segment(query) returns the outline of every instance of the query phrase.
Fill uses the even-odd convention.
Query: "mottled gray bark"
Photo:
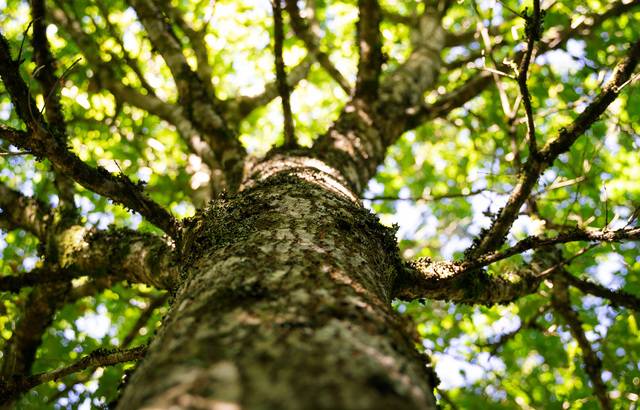
[[[183,279],[170,311],[146,358],[139,366],[119,402],[120,409],[155,408],[300,409],[432,409],[436,406],[432,390],[435,383],[426,358],[418,353],[410,324],[393,312],[390,304],[392,286],[401,265],[393,232],[379,224],[376,218],[364,209],[328,167],[314,159],[275,157],[258,167],[239,194],[216,201],[185,224],[184,236],[180,246]]]

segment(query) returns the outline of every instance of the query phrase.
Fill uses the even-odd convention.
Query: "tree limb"
[[[347,80],[333,64],[328,55],[320,50],[320,40],[309,25],[301,15],[296,0],[286,0],[286,8],[290,17],[292,27],[295,33],[304,43],[310,53],[313,54],[317,61],[340,86],[348,96],[352,91],[351,86]]]
[[[528,250],[534,249],[557,244],[579,241],[598,242],[618,242],[626,240],[640,240],[640,227],[634,228],[625,228],[617,230],[587,230],[575,229],[569,232],[561,233],[553,237],[541,237],[531,236],[520,241],[506,250],[488,253],[477,258],[472,261],[465,261],[460,265],[468,269],[476,269],[524,252]]]
[[[277,81],[275,81],[266,85],[264,91],[260,94],[253,96],[241,96],[237,98],[222,101],[222,104],[226,106],[225,112],[225,116],[233,124],[239,124],[245,117],[258,108],[266,105],[271,101],[279,96]],[[313,56],[308,54],[302,61],[291,69],[287,77],[288,86],[291,88],[295,87],[299,82],[306,78],[313,63]]]
[[[526,26],[525,31],[527,35],[527,41],[524,55],[520,62],[518,69],[518,76],[517,80],[526,114],[529,146],[530,155],[534,156],[537,155],[537,149],[534,116],[531,101],[531,97],[527,83],[527,78],[530,64],[533,54],[536,41],[541,38],[543,15],[540,9],[540,0],[533,0],[533,12],[531,16],[526,16]]]
[[[177,285],[179,273],[178,268],[174,261],[173,250],[167,243],[157,236],[124,229],[100,231],[75,225],[51,239],[60,242],[56,245],[59,253],[55,257],[61,266],[54,268],[46,266],[21,274],[0,277],[0,291],[18,292],[23,288],[37,285],[63,282],[84,276],[89,276],[94,279],[109,277],[111,281],[116,280],[125,280],[131,283],[141,283],[161,289],[172,290]]]
[[[398,279],[393,292],[393,296],[403,300],[413,300],[422,298],[448,301],[456,303],[491,305],[508,303],[524,295],[535,293],[541,281],[536,271],[525,267],[517,272],[509,272],[498,275],[491,275],[486,272],[465,270],[455,263],[443,261],[433,261],[427,258],[422,258],[407,265],[404,274]]]
[[[295,148],[297,145],[295,135],[293,119],[290,102],[290,90],[288,84],[286,71],[282,53],[283,53],[284,30],[283,25],[281,0],[271,0],[273,13],[274,27],[274,53],[276,80],[283,110],[284,126],[284,147],[289,148]]]
[[[0,182],[0,208],[2,211],[0,218],[7,219],[12,225],[26,230],[42,240],[45,236],[47,226],[52,217],[51,208],[35,198],[25,196],[19,192],[12,189]],[[3,137],[3,130],[0,125],[0,137]]]
[[[6,39],[0,34],[0,75],[7,90],[10,94],[12,102],[19,116],[27,125],[29,132],[21,134],[15,130],[3,131],[1,135],[14,145],[30,151],[39,157],[45,157],[51,161],[55,170],[68,176],[86,188],[105,196],[130,209],[138,212],[151,222],[172,236],[176,236],[178,232],[178,223],[173,216],[143,193],[141,187],[135,184],[124,174],[114,175],[100,167],[96,169],[87,165],[67,149],[64,137],[58,135],[59,131],[46,123],[32,97],[27,86],[19,73],[18,66],[19,62],[12,59]]]
[[[186,116],[194,126],[198,130],[203,134],[205,140],[211,148],[224,173],[228,190],[235,191],[239,186],[243,171],[243,160],[246,155],[246,151],[234,133],[228,128],[225,120],[217,111],[217,100],[206,92],[207,88],[201,79],[191,68],[182,52],[182,48],[170,24],[166,21],[161,12],[151,0],[131,0],[130,3],[135,10],[142,24],[146,30],[153,47],[158,50],[171,72],[177,86],[180,104],[185,108]]]
[[[482,234],[468,254],[468,259],[472,259],[498,248],[502,245],[511,226],[516,218],[521,207],[530,195],[540,176],[555,160],[562,153],[568,150],[575,140],[589,128],[615,99],[620,91],[619,87],[629,79],[640,58],[640,40],[630,47],[627,57],[620,61],[615,68],[611,78],[603,88],[601,92],[569,126],[561,130],[558,136],[550,141],[540,150],[539,155],[530,156],[524,166],[521,174],[512,194],[489,229]]]
[[[209,62],[209,55],[204,37],[206,33],[205,31],[206,27],[201,30],[197,30],[192,27],[185,20],[183,15],[178,8],[173,6],[170,1],[160,1],[156,3],[164,12],[178,27],[187,37],[196,57],[197,65],[196,73],[200,78],[203,84],[206,88],[207,93],[215,100],[215,92],[212,85],[213,69]]]
[[[357,40],[359,55],[356,84],[354,93],[356,97],[367,99],[372,99],[377,96],[379,80],[383,61],[381,36],[379,27],[382,19],[382,12],[379,4],[377,0],[358,0],[359,18],[357,25]]]
[[[567,324],[572,335],[582,350],[586,373],[591,381],[595,395],[602,408],[606,410],[612,409],[612,404],[609,398],[606,386],[602,378],[602,362],[593,349],[584,332],[581,322],[577,313],[572,309],[568,290],[566,285],[562,279],[554,280],[554,287],[551,300],[553,308],[564,320]]]
[[[68,282],[69,280],[83,276],[83,273],[66,269],[53,272],[51,270],[44,268],[36,268],[28,272],[17,275],[6,275],[0,277],[0,292],[5,292],[18,293],[23,288],[28,287],[32,287],[36,285],[41,284],[64,282]]]
[[[81,359],[66,367],[49,372],[40,373],[29,376],[15,377],[11,379],[5,379],[0,387],[0,405],[14,399],[25,392],[41,384],[51,381],[55,381],[76,372],[84,370],[90,367],[108,366],[141,359],[145,356],[148,348],[146,344],[129,349],[98,349]]]
[[[133,283],[142,283],[161,289],[174,289],[179,279],[179,269],[175,263],[173,249],[161,238],[155,235],[124,229],[100,231],[77,226],[69,230],[59,239],[65,243],[65,248],[61,249],[59,257],[61,267],[86,272],[91,272],[93,276],[110,276]]]
[[[400,66],[389,74],[379,86],[378,98],[372,101],[356,97],[346,104],[340,115],[328,131],[316,140],[312,149],[314,154],[338,170],[355,192],[361,193],[371,177],[375,174],[377,167],[385,159],[387,147],[394,143],[405,130],[404,118],[422,104],[424,91],[435,85],[441,64],[440,55],[444,40],[444,33],[438,13],[425,12],[419,18],[419,25],[411,32],[412,53]]]
[[[66,125],[58,92],[62,85],[63,78],[59,79],[55,73],[56,66],[54,58],[50,51],[49,43],[46,34],[46,12],[44,0],[32,0],[31,5],[31,11],[33,22],[33,30],[32,43],[34,51],[34,59],[38,68],[34,74],[34,76],[42,86],[44,105],[43,109],[48,123],[55,131],[52,135],[59,136],[61,144],[66,144],[67,137],[66,130]],[[74,197],[75,192],[73,182],[70,178],[54,169],[55,178],[54,182],[60,198],[60,207],[67,215],[75,215],[77,211],[75,206]]]
[[[570,285],[578,289],[584,293],[593,295],[611,301],[612,305],[625,307],[636,311],[640,311],[640,297],[631,294],[621,290],[612,290],[588,280],[581,279],[574,276],[567,272],[564,272],[564,280]]]

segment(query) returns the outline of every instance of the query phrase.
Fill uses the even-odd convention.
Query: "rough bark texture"
[[[151,346],[147,357],[136,371],[119,403],[119,408],[171,408],[280,409],[433,409],[435,405],[432,389],[435,384],[427,362],[416,350],[410,327],[390,308],[391,290],[400,265],[393,232],[379,224],[378,220],[360,205],[329,168],[321,171],[317,160],[300,157],[293,161],[276,156],[259,166],[241,194],[215,201],[187,223],[181,247],[184,280],[161,330]]]

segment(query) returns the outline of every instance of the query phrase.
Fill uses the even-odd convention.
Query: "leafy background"
[[[405,256],[457,259],[505,201],[517,178],[518,161],[526,159],[524,111],[520,110],[513,125],[501,105],[498,87],[491,87],[443,119],[436,119],[405,134],[391,150],[364,197],[395,197],[403,200],[364,200],[388,225],[398,223],[401,248]],[[549,307],[549,283],[544,283],[538,293],[504,306],[468,306],[432,301],[394,304],[400,313],[414,318],[425,351],[432,355],[441,383],[438,393],[444,408],[549,409],[598,409],[578,346],[561,319]],[[47,31],[65,81],[62,96],[72,149],[85,161],[146,182],[152,197],[180,218],[192,215],[199,204],[197,193],[201,180],[198,158],[191,156],[172,126],[132,106],[119,106],[109,92],[100,89],[85,58],[73,64],[83,52],[62,29],[50,24]],[[552,224],[586,227],[623,227],[640,205],[640,90],[630,84],[608,111],[584,136],[545,173],[535,195],[540,216],[522,213],[509,235],[508,242],[555,229]],[[569,41],[566,48],[535,57],[529,81],[540,139],[545,140],[566,126],[597,93],[629,42],[640,38],[640,7],[631,12],[606,22],[587,38]],[[156,330],[166,309],[166,295],[145,286],[120,283],[99,294],[79,298],[59,311],[44,337],[33,372],[60,367],[99,347],[115,347],[134,335],[131,346],[146,341]],[[274,77],[270,34],[272,27],[270,4],[266,0],[201,2],[172,1],[195,28],[206,26],[214,86],[220,98],[258,94]],[[603,377],[618,409],[637,408],[640,389],[640,338],[638,313],[571,289],[571,301],[578,312],[589,340],[604,364]],[[161,98],[176,101],[175,88],[168,69],[154,53],[133,11],[124,1],[80,1],[55,3],[73,17],[91,37],[98,52],[116,62],[127,56],[139,62],[145,78]],[[88,370],[38,387],[22,398],[19,408],[87,408],[101,406],[113,399],[127,365]],[[452,33],[474,29],[479,22],[498,29],[492,59],[502,62],[522,48],[524,21],[509,10],[522,11],[527,4],[511,0],[460,1],[453,4],[443,23]],[[315,64],[307,77],[296,87],[291,99],[299,140],[307,146],[335,120],[348,96]],[[609,287],[640,295],[640,254],[637,243],[597,245],[575,259],[567,268],[573,275],[590,278]],[[349,80],[355,79],[357,52],[355,42],[356,1],[317,2],[317,17],[324,35],[320,46]],[[0,157],[0,180],[27,195],[34,195],[54,206],[58,203],[48,165],[30,156]],[[439,87],[425,98],[431,102],[492,63],[482,56],[483,42],[477,38],[465,46],[448,48],[442,58],[453,68],[442,70]],[[279,101],[275,100],[250,114],[238,128],[243,142],[253,154],[260,154],[282,139],[282,118]],[[107,227],[112,225],[150,231],[157,228],[97,195],[79,188],[76,198],[87,226]],[[19,230],[0,233],[0,274],[8,275],[32,269],[40,264],[35,238]],[[554,1],[545,18],[545,29],[573,24],[588,12],[603,13],[608,1]],[[17,51],[29,22],[28,3],[11,0],[0,0],[0,28]],[[396,65],[409,53],[408,28],[389,19],[381,26],[388,68]],[[28,290],[16,295],[0,294],[0,347],[4,347]],[[287,32],[284,58],[289,68],[302,60],[306,53],[303,43]],[[413,15],[425,6],[414,0],[382,1],[389,14]],[[4,88],[0,87],[0,121],[20,127]],[[499,81],[511,105],[518,94],[517,82],[502,76]],[[27,40],[22,68],[24,78],[31,78],[35,67]],[[493,265],[489,270],[499,272],[531,257],[526,253]],[[140,81],[130,68],[116,65],[125,83],[140,88]],[[577,255],[588,244],[574,243],[563,246],[564,256]],[[29,86],[37,92],[38,84],[32,79]]]

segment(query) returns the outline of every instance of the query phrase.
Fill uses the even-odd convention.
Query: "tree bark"
[[[182,279],[170,311],[148,353],[128,384],[118,405],[120,409],[145,408],[288,409],[435,409],[434,375],[425,356],[418,353],[412,326],[392,310],[390,294],[401,264],[393,230],[383,226],[365,209],[332,169],[317,159],[276,155],[257,166],[238,194],[215,201],[188,221],[180,245]]]

